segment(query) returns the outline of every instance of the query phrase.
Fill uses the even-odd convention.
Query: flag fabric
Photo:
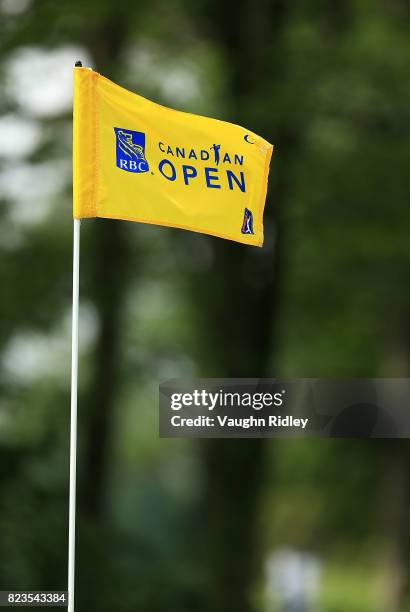
[[[88,68],[76,67],[74,73],[73,218],[97,217],[127,220],[180,228],[212,235],[251,245],[263,246],[263,218],[272,145],[260,136],[239,126],[227,122],[170,109],[128,91]]]

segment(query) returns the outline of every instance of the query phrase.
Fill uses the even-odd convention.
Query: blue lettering
[[[231,170],[227,170],[227,175],[229,187],[229,189],[233,190],[233,179],[237,185],[242,192],[245,192],[245,180],[244,173],[240,171],[240,181],[238,178]]]
[[[168,160],[164,159],[159,164],[158,168],[162,175],[166,178],[171,181],[174,181],[176,178],[176,172],[175,168],[172,163]],[[166,163],[170,168],[171,170],[171,176],[168,176],[163,170],[163,169]]]
[[[237,165],[243,165],[243,155],[238,156],[240,155],[235,154],[234,159],[234,164]]]
[[[201,150],[200,154],[201,158],[201,160],[208,160],[210,156],[208,151],[204,150]]]
[[[168,146],[167,150],[167,154],[172,155],[174,155],[172,150],[170,146]]]
[[[185,158],[185,150],[184,148],[176,147],[176,156],[179,157]]]
[[[223,160],[224,163],[229,162],[227,163],[231,163],[231,161],[230,157],[228,153],[225,153]]]
[[[196,153],[195,153],[194,149],[191,149],[189,156],[189,159],[194,158],[192,159],[197,159]]]
[[[183,172],[184,182],[187,186],[189,183],[189,178],[193,178],[197,176],[197,169],[192,166],[184,165],[182,166]]]
[[[164,153],[165,153],[164,143],[163,142],[159,142],[158,145],[160,150]]]
[[[216,184],[212,184],[211,180],[212,181],[219,181],[219,177],[217,176],[211,176],[211,172],[213,173],[218,172],[218,168],[210,168],[206,167],[205,169],[205,173],[206,183],[208,188],[216,188],[221,189],[220,185]]]

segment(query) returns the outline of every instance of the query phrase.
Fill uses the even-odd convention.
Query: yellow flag
[[[75,218],[98,217],[127,220],[181,228],[257,246],[263,245],[263,215],[272,145],[261,137],[237,125],[164,107],[126,90],[88,68],[76,67],[74,73],[73,213]]]

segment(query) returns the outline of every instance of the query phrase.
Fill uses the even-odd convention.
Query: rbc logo
[[[148,172],[149,168],[145,155],[145,133],[119,128],[114,128],[116,136],[116,166],[125,171],[137,173]]]
[[[245,208],[244,213],[244,217],[241,232],[243,234],[254,234],[253,227],[253,217],[252,213],[249,209]]]

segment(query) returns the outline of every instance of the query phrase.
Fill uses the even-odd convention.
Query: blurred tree
[[[99,316],[99,335],[96,343],[93,379],[90,383],[86,402],[88,422],[84,424],[88,433],[86,441],[83,492],[84,511],[94,520],[101,518],[106,506],[104,496],[107,491],[108,463],[111,452],[111,433],[113,425],[113,416],[119,385],[119,373],[121,369],[121,352],[120,339],[122,334],[123,306],[131,262],[132,254],[128,246],[126,224],[108,220],[94,222],[94,249],[91,266],[92,297]],[[82,44],[88,49],[96,64],[93,68],[103,74],[117,74],[122,55],[129,41],[129,17],[127,12],[108,1],[101,14],[92,27],[82,32]],[[134,275],[137,267],[133,266]]]
[[[197,271],[193,275],[192,282],[201,319],[201,345],[209,347],[201,360],[208,375],[216,377],[269,377],[272,354],[273,327],[279,295],[280,227],[280,212],[286,197],[289,160],[292,154],[293,136],[290,122],[278,125],[276,117],[265,113],[267,87],[274,90],[280,86],[280,75],[283,69],[280,58],[280,42],[286,17],[285,3],[273,0],[261,3],[257,10],[246,0],[238,2],[210,2],[204,5],[204,26],[220,47],[226,80],[225,100],[230,120],[249,127],[277,145],[280,151],[279,162],[274,155],[274,178],[271,182],[266,215],[266,244],[262,252],[252,253],[238,245],[222,241],[212,241],[211,265],[199,283]],[[263,440],[215,440],[204,441],[203,448],[207,477],[207,486],[204,493],[209,521],[206,537],[209,551],[210,583],[208,609],[220,611],[235,610],[247,611],[254,608],[255,584],[261,583],[259,515],[267,442]]]

